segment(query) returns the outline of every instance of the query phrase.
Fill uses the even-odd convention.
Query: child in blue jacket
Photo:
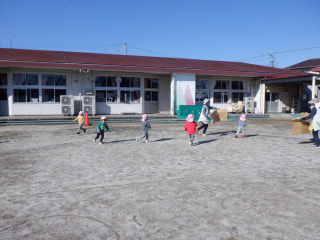
[[[237,123],[238,129],[237,128],[237,133],[236,133],[235,137],[236,139],[241,131],[243,135],[242,136],[242,137],[246,137],[245,133],[246,121],[246,115],[244,114],[242,115],[241,115]]]
[[[140,139],[145,137],[146,139],[146,143],[149,143],[149,136],[148,132],[151,128],[150,124],[148,120],[148,116],[147,114],[143,114],[142,117],[141,121],[142,123],[141,128],[142,126],[142,131],[143,135],[139,137],[136,138],[136,142],[138,143]]]

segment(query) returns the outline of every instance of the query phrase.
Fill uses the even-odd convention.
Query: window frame
[[[211,80],[207,79],[196,79],[196,86],[195,103],[197,105],[203,105],[203,100],[206,98],[210,99],[210,86]]]
[[[8,74],[3,72],[0,72],[0,101],[8,101]]]
[[[21,72],[15,72],[12,74],[13,90],[13,104],[20,103],[32,103],[51,104],[55,104],[60,103],[60,95],[67,95],[67,75],[59,73],[43,73]],[[45,76],[49,77],[50,75],[54,79],[48,84],[45,83],[43,77]],[[46,89],[52,91],[49,96],[51,96],[50,100],[45,100],[45,93]],[[22,101],[23,97],[26,100]]]
[[[159,102],[159,86],[160,80],[157,78],[149,77],[145,77],[144,80],[144,101],[147,102]]]
[[[96,102],[105,103],[127,103],[131,104],[140,103],[141,95],[141,77],[133,76],[124,76],[118,77],[114,75],[104,75],[98,74],[94,76],[95,78],[95,83],[94,90],[96,96],[101,94],[104,95],[103,98],[96,98]],[[105,83],[97,87],[97,78],[105,78]],[[112,94],[115,97],[111,97]]]
[[[236,103],[239,101],[243,101],[244,98],[248,90],[248,80],[223,80],[217,79],[219,80],[214,80],[214,85],[212,89],[213,103],[216,104],[232,103]],[[227,86],[227,89],[223,88],[223,85]],[[233,97],[237,94],[239,96],[235,97]],[[219,85],[219,81],[220,83],[220,88]],[[220,99],[220,101],[216,100]],[[217,85],[218,82],[218,87]],[[217,96],[220,95],[222,96]]]

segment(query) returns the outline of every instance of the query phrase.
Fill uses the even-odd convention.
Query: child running
[[[99,145],[101,145],[104,138],[104,132],[106,128],[107,132],[110,132],[108,125],[106,124],[107,118],[104,116],[102,116],[100,121],[97,126],[97,134],[96,136],[93,140],[93,142],[97,142],[95,141],[101,136],[99,143]]]
[[[80,111],[78,115],[73,121],[77,121],[78,119],[78,124],[79,124],[77,132],[77,134],[81,134],[80,133],[81,128],[84,132],[85,134],[86,130],[87,129],[83,128],[83,124],[85,120],[83,115],[84,115],[83,111]]]
[[[237,123],[238,129],[237,128],[237,133],[236,133],[235,137],[236,139],[241,131],[243,135],[242,136],[242,137],[246,137],[245,133],[246,121],[246,115],[244,114],[242,115],[241,115]]]
[[[187,120],[187,121],[184,127],[184,130],[187,131],[187,135],[188,133],[190,138],[189,143],[189,145],[193,145],[194,138],[196,133],[197,133],[197,128],[196,130],[197,124],[194,120],[194,116],[193,114],[189,114],[186,120]]]
[[[141,122],[142,120],[142,129],[143,135],[139,137],[136,138],[136,142],[138,143],[140,139],[145,137],[146,139],[146,143],[149,143],[149,137],[148,132],[150,128],[151,130],[151,128],[150,124],[148,120],[148,116],[147,114],[143,114],[142,117]]]

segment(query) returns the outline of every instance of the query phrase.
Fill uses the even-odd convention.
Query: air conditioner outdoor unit
[[[60,97],[61,113],[63,115],[74,115],[74,98],[73,96],[65,95],[61,95]]]
[[[95,102],[95,96],[83,96],[82,99],[82,108],[85,113],[88,113],[88,115],[95,115],[96,111]]]
[[[249,113],[254,113],[254,97],[244,97],[244,103],[245,111],[246,113],[251,112]]]

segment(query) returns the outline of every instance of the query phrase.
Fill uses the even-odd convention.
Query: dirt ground
[[[208,136],[197,135],[195,146],[189,146],[187,134],[183,131],[184,123],[172,123],[151,122],[150,143],[141,142],[136,143],[135,138],[141,134],[140,122],[123,123],[109,123],[112,133],[106,134],[103,146],[92,142],[95,135],[95,124],[88,127],[86,133],[76,134],[77,124],[43,125],[5,125],[0,127],[0,239],[123,239],[127,240],[170,239],[224,240],[253,239],[298,239],[320,239],[320,149],[316,149],[310,140],[312,135],[291,135],[291,120],[276,120],[248,119],[247,138],[235,138],[236,121],[221,122],[209,127]]]

